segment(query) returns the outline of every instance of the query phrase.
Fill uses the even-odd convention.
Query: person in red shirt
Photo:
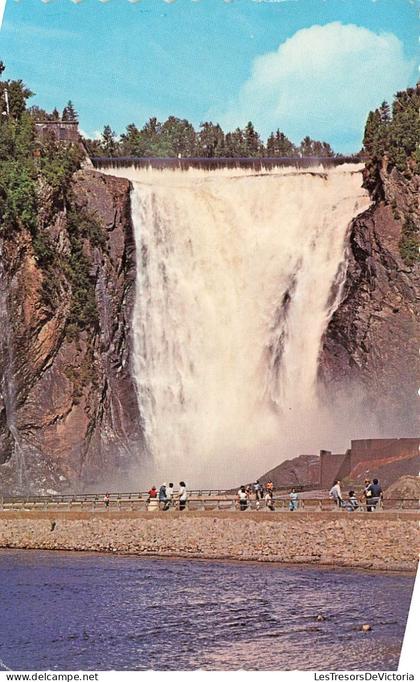
[[[151,486],[153,487],[148,491],[149,499],[157,498],[157,490],[155,486]]]

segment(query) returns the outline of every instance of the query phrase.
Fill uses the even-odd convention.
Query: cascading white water
[[[3,244],[0,240],[0,326],[3,331],[2,342],[3,374],[0,383],[0,390],[5,410],[6,423],[13,440],[13,451],[11,454],[14,461],[14,466],[17,476],[16,481],[18,489],[21,492],[28,487],[28,480],[26,462],[24,451],[22,447],[20,435],[16,425],[16,387],[14,375],[14,356],[12,330],[8,301],[8,288],[3,259]]]
[[[370,204],[366,193],[361,188],[360,166],[344,165],[328,169],[277,168],[262,172],[239,169],[199,170],[164,170],[117,168],[106,171],[133,180],[132,211],[137,251],[137,286],[133,321],[134,341],[134,370],[147,444],[153,458],[155,475],[167,480],[185,478],[195,485],[225,485],[248,479],[285,459],[305,451],[314,452],[314,429],[319,431],[320,407],[317,392],[317,368],[321,341],[344,277],[346,230],[351,219]]]

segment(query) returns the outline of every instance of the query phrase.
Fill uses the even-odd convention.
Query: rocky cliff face
[[[130,365],[131,351],[130,322],[134,296],[135,258],[130,209],[130,182],[90,170],[77,172],[73,180],[73,201],[76,207],[97,215],[99,233],[95,240],[84,234],[81,247],[89,268],[88,276],[94,291],[95,325],[75,332],[72,326],[75,284],[65,267],[40,267],[30,232],[21,229],[10,238],[0,238],[0,323],[3,331],[0,340],[0,491],[84,490],[103,485],[136,487],[136,474],[144,464],[144,445],[141,422]],[[419,175],[408,179],[394,169],[390,174],[384,166],[375,204],[353,222],[350,228],[347,275],[341,302],[328,325],[320,360],[320,378],[332,398],[351,395],[354,387],[366,410],[376,416],[389,435],[418,435],[419,325],[420,265],[408,265],[401,255],[401,239],[408,219],[419,227],[418,205]],[[52,215],[48,187],[43,187],[39,223],[65,261],[72,247],[68,215],[63,211]],[[302,476],[312,482],[311,462],[299,461],[300,467],[279,472],[289,485]]]
[[[276,467],[258,478],[260,483],[264,485],[269,481],[272,481],[275,489],[297,486],[312,486],[315,488],[319,486],[320,478],[320,458],[316,455],[299,455],[301,456],[286,460]]]
[[[385,163],[380,173],[380,182],[374,193],[377,198],[372,207],[354,220],[350,228],[347,275],[342,300],[331,320],[326,333],[320,360],[320,377],[333,399],[348,392],[361,398],[361,407],[376,418],[378,428],[395,435],[414,436],[418,434],[419,405],[417,391],[420,385],[419,347],[420,335],[419,319],[420,281],[420,262],[410,265],[402,258],[404,234],[408,221],[418,229],[420,225],[418,206],[420,178],[417,174],[407,178],[395,169],[388,173]]]
[[[65,268],[40,268],[36,259],[30,234],[21,229],[13,239],[3,239],[0,272],[0,318],[4,334],[0,347],[1,388],[0,401],[0,485],[3,490],[55,490],[88,488],[101,481],[124,484],[143,451],[143,441],[135,391],[130,372],[130,346],[129,325],[134,293],[135,261],[129,198],[130,182],[89,171],[79,171],[74,177],[72,194],[76,205],[97,215],[100,240],[96,245],[86,236],[83,240],[83,253],[89,264],[89,277],[93,288],[98,318],[93,328],[75,333],[71,329],[72,286]],[[46,216],[44,230],[53,241],[58,252],[64,255],[71,249],[67,215],[62,210],[49,224]],[[48,217],[48,187],[42,204]],[[38,220],[43,221],[42,210]]]

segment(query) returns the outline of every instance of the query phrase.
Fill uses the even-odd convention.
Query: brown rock
[[[72,300],[71,283],[64,268],[57,264],[48,270],[41,268],[35,257],[30,234],[22,229],[13,240],[3,240],[4,283],[9,294],[2,311],[2,324],[8,323],[11,335],[0,343],[0,381],[7,370],[10,375],[2,379],[14,386],[13,408],[0,398],[0,489],[18,490],[18,450],[21,455],[22,488],[37,491],[86,488],[112,477],[117,485],[128,479],[132,465],[144,451],[135,391],[129,369],[130,348],[129,325],[134,294],[135,258],[129,199],[130,185],[128,181],[90,171],[81,171],[74,175],[73,188],[75,205],[86,208],[98,218],[103,242],[98,246],[85,235],[82,248],[91,265],[90,275],[94,284],[98,321],[97,328],[88,328],[74,338],[66,332]],[[49,192],[44,186],[39,193],[45,200],[45,210],[40,212],[40,222],[53,239],[60,254],[67,255],[70,245],[65,212],[59,213],[50,224]],[[9,427],[13,415],[17,431],[13,434]]]
[[[418,175],[409,180],[395,169],[390,172],[383,168],[381,176],[380,200],[353,221],[350,227],[348,267],[342,299],[329,324],[324,340],[320,362],[320,376],[331,399],[348,394],[353,389],[351,410],[355,410],[355,397],[360,398],[360,409],[366,418],[374,416],[381,428],[408,436],[418,436],[418,417],[417,390],[420,385],[420,370],[418,346],[420,335],[419,315],[420,281],[420,264],[409,266],[402,259],[399,246],[404,221],[409,214],[420,228],[418,205],[420,179]]]

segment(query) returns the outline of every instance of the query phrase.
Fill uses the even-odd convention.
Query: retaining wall
[[[322,516],[316,512],[302,512],[279,514],[263,512],[212,513],[202,512],[141,513],[137,512],[108,512],[102,515],[86,512],[58,512],[54,514],[39,512],[5,512],[0,515],[0,548],[46,549],[115,552],[147,556],[188,557],[207,559],[224,559],[311,564],[381,570],[414,571],[417,564],[420,542],[418,513],[404,512],[376,512],[369,515],[343,512],[327,512]]]

